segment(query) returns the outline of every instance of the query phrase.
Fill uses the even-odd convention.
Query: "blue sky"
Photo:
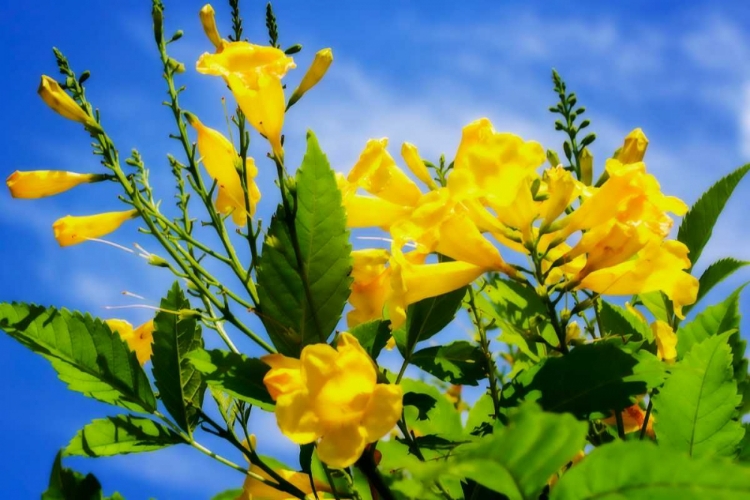
[[[299,68],[286,81],[294,86],[318,48],[332,46],[336,59],[325,81],[291,110],[285,127],[289,165],[300,163],[305,129],[312,128],[337,171],[348,171],[368,137],[390,137],[394,156],[403,140],[416,143],[425,158],[454,154],[463,124],[487,115],[499,130],[508,130],[560,150],[561,140],[546,109],[556,101],[550,85],[550,69],[555,66],[578,94],[599,137],[593,148],[598,169],[632,127],[642,126],[651,141],[646,162],[666,191],[692,203],[710,183],[750,159],[750,10],[743,0],[721,2],[591,2],[348,2],[277,2],[281,44],[302,43],[306,49],[295,57]],[[123,155],[137,146],[151,170],[157,194],[171,206],[170,178],[165,152],[179,153],[179,145],[165,136],[173,130],[169,111],[160,105],[165,91],[151,33],[149,2],[4,2],[0,9],[0,57],[4,62],[4,99],[0,122],[4,144],[3,176],[17,170],[60,169],[87,172],[100,168],[80,127],[51,113],[35,94],[41,73],[57,75],[50,47],[59,46],[79,72],[89,68],[88,97],[103,111],[104,123]],[[147,320],[147,310],[110,311],[103,308],[138,303],[120,293],[127,289],[155,305],[171,281],[170,276],[133,255],[94,242],[61,250],[52,237],[51,223],[59,217],[120,209],[115,186],[95,185],[41,201],[15,200],[0,189],[0,300],[32,302],[85,310],[104,317],[122,316],[136,323]],[[0,334],[0,380],[4,380],[0,425],[5,431],[0,495],[4,498],[39,498],[55,454],[84,423],[116,411],[66,390],[46,361]],[[71,466],[96,473],[108,492],[119,490],[129,499],[200,499],[242,482],[241,475],[183,447],[162,452],[96,460],[70,460]],[[202,2],[167,0],[167,32],[182,28],[186,36],[172,47],[173,56],[186,63],[184,107],[196,113],[206,124],[224,130],[220,96],[230,97],[221,81],[194,73],[196,57],[210,49],[196,16]],[[750,184],[746,180],[729,204],[697,269],[724,255],[750,259],[750,237],[745,228]],[[256,135],[251,152],[257,157],[264,197],[259,215],[267,221],[276,201],[272,168]],[[273,419],[256,413],[261,450],[289,458],[295,449],[275,432]],[[266,42],[262,2],[245,2],[246,34],[252,41]],[[129,247],[136,240],[152,251],[159,250],[131,224],[108,239]],[[745,271],[707,298],[713,301],[750,278]],[[215,3],[224,34],[229,28],[227,5]],[[249,353],[260,353],[234,335]],[[461,335],[469,325],[458,323],[455,330]],[[748,298],[742,297],[742,309],[748,311]]]

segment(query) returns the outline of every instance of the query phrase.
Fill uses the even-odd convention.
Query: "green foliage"
[[[404,413],[408,427],[423,436],[434,434],[447,439],[462,438],[462,426],[459,414],[451,401],[435,387],[424,382],[405,378],[400,381],[404,392]]]
[[[690,458],[684,454],[642,441],[610,443],[596,449],[580,463],[567,472],[551,491],[550,500],[591,500],[595,499],[650,500],[733,500],[750,496],[750,470],[724,462]]]
[[[718,284],[730,276],[739,269],[750,264],[750,261],[741,261],[731,258],[724,258],[716,261],[706,268],[699,279],[699,288],[696,303],[683,307],[683,313],[687,314],[692,309],[698,304],[703,297]]]
[[[275,404],[262,381],[270,367],[257,358],[249,358],[245,355],[216,349],[210,350],[197,349],[186,355],[196,370],[202,374],[204,380],[210,387],[224,391],[232,396],[266,410],[272,410]]]
[[[73,455],[93,457],[99,457],[153,451],[176,444],[184,443],[183,439],[177,434],[168,428],[150,419],[128,415],[121,415],[94,420],[79,431],[64,450],[65,455]]]
[[[349,333],[355,337],[373,360],[377,359],[380,353],[387,343],[391,336],[390,325],[389,321],[376,320],[361,324],[351,329]]]
[[[130,410],[151,413],[156,409],[156,401],[148,380],[135,355],[118,335],[111,332],[108,326],[98,319],[64,309],[46,308],[36,305],[2,303],[0,307],[0,328],[27,347],[49,360],[57,372],[60,379],[67,383],[69,388],[92,398]]]
[[[612,304],[602,300],[600,314],[601,322],[604,328],[604,332],[599,332],[605,335],[627,336],[634,341],[644,340],[648,342],[654,342],[653,334],[649,326],[637,316],[625,308]]]
[[[657,291],[639,294],[638,297],[645,307],[649,310],[656,320],[660,320],[671,324],[671,319],[673,315],[673,308],[670,300],[663,292]],[[687,311],[687,307],[683,307],[683,312]]]
[[[471,406],[465,426],[466,433],[477,435],[482,435],[488,432],[492,429],[492,425],[494,412],[494,405],[490,394],[484,394]]]
[[[689,257],[692,264],[697,262],[705,246],[711,237],[714,226],[734,190],[750,168],[750,163],[741,167],[718,181],[707,190],[690,209],[684,217],[678,231],[677,239],[685,244],[689,250]]]
[[[260,315],[271,339],[281,354],[298,357],[304,345],[326,341],[336,327],[349,294],[351,262],[351,250],[345,212],[334,174],[314,135],[308,131],[306,154],[296,176],[296,194],[291,201],[294,212],[290,215],[281,205],[273,218],[265,240],[258,268],[258,291],[261,303]]]
[[[455,341],[445,345],[426,348],[414,353],[411,358],[411,363],[417,366],[441,380],[454,384],[476,386],[480,380],[486,377],[483,365],[483,354],[481,349],[475,344],[465,341]]]
[[[549,358],[523,372],[504,388],[501,406],[513,407],[525,400],[537,401],[545,411],[571,413],[584,420],[596,412],[606,415],[613,411],[620,411],[633,404],[634,398],[662,384],[665,374],[664,365],[653,355],[644,351],[630,353],[620,349],[612,343],[597,343],[579,346],[563,357]]]
[[[229,489],[215,495],[210,500],[236,500],[242,493],[242,489]]]
[[[735,418],[736,408],[742,399],[737,392],[737,384],[733,377],[731,349],[728,343],[729,333],[713,336],[693,346],[684,359],[675,366],[671,375],[654,398],[655,428],[660,445],[697,457],[710,456],[732,456],[736,454],[738,445],[745,433],[741,425]]]
[[[91,473],[85,475],[68,468],[62,466],[62,453],[58,453],[55,459],[50,477],[48,488],[41,496],[42,500],[124,500],[120,494],[115,493],[110,497],[104,498],[101,485],[96,477]]]
[[[202,407],[206,386],[199,373],[185,356],[189,352],[203,347],[201,328],[194,316],[182,316],[169,311],[179,311],[189,309],[190,304],[180,288],[179,283],[175,282],[160,305],[161,310],[154,319],[155,325],[152,360],[155,383],[159,391],[159,397],[176,423],[185,431],[191,434],[198,420],[199,414],[198,410]]]
[[[567,463],[584,447],[587,430],[587,424],[576,421],[571,415],[543,413],[535,405],[529,404],[511,413],[508,426],[499,428],[491,435],[475,443],[466,444],[456,448],[447,460],[436,462],[425,462],[410,464],[409,471],[413,478],[404,477],[400,480],[409,484],[408,490],[420,497],[429,491],[431,484],[447,476],[470,479],[491,490],[502,493],[511,500],[518,499],[537,499],[551,476]]]
[[[407,310],[407,317],[405,325],[392,333],[399,349],[405,356],[409,356],[413,351],[417,343],[429,339],[444,329],[453,319],[460,308],[467,290],[466,286],[452,292],[435,297],[422,300],[409,306]]]

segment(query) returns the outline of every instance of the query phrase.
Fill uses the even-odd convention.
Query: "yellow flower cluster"
[[[131,351],[134,351],[140,364],[143,365],[151,358],[154,328],[154,324],[153,320],[148,321],[141,325],[135,328],[127,321],[119,319],[110,319],[105,321],[113,333],[117,333],[128,345]]]
[[[685,271],[690,265],[685,244],[666,239],[673,224],[669,212],[682,216],[687,208],[680,199],[663,195],[657,180],[647,172],[643,159],[648,141],[639,128],[630,133],[616,156],[606,161],[607,180],[599,187],[585,186],[560,165],[537,172],[547,158],[540,144],[510,134],[497,132],[486,117],[466,126],[445,186],[436,186],[414,145],[403,144],[402,157],[413,174],[430,188],[425,193],[397,165],[386,149],[387,139],[369,141],[359,159],[347,176],[338,177],[350,228],[379,227],[391,233],[391,251],[372,249],[355,251],[351,303],[353,307],[347,318],[350,327],[387,315],[394,329],[404,323],[407,305],[463,287],[487,271],[497,271],[518,279],[517,271],[505,261],[489,236],[504,246],[542,262],[545,285],[558,290],[587,289],[601,294],[626,295],[662,290],[673,302],[676,313],[696,300],[698,281]],[[426,263],[427,256],[433,252],[448,257],[450,262]]]

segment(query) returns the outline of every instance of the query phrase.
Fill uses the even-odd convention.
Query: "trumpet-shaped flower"
[[[81,123],[97,132],[102,129],[93,117],[88,115],[84,109],[60,86],[58,82],[49,76],[43,75],[38,89],[38,93],[45,103],[53,110],[67,119]]]
[[[667,323],[661,320],[657,320],[650,325],[657,345],[657,354],[658,358],[667,361],[674,360],[677,356],[676,346],[677,344],[677,336],[671,326]]]
[[[391,255],[386,250],[378,249],[352,251],[353,266],[351,275],[353,279],[349,301],[353,308],[347,315],[347,324],[350,329],[365,322],[382,318],[385,304],[390,291],[390,268],[386,267]]]
[[[223,44],[220,51],[216,54],[204,53],[198,60],[197,69],[200,73],[220,76],[224,78],[243,112],[251,125],[269,141],[276,156],[283,157],[281,138],[286,105],[281,80],[288,70],[295,67],[293,59],[277,48],[254,45],[247,42],[229,42]]]
[[[642,162],[649,142],[641,128],[636,128],[627,135],[625,139],[622,148],[616,153],[617,160],[624,164]]]
[[[82,174],[73,172],[61,171],[51,171],[44,170],[40,171],[25,171],[27,172],[16,171],[7,178],[6,183],[11,193],[14,198],[34,199],[52,196],[69,190],[81,184],[102,181],[106,177],[98,174]]]
[[[306,73],[303,77],[299,85],[290,98],[288,106],[290,106],[297,102],[304,94],[320,82],[328,70],[333,61],[333,56],[331,48],[326,48],[317,52],[311,65]]]
[[[138,211],[134,209],[132,210],[114,212],[110,212],[87,216],[71,216],[69,215],[57,220],[53,225],[54,235],[60,246],[71,246],[85,241],[92,238],[99,238],[115,231],[126,221],[138,216]]]
[[[151,358],[152,352],[154,325],[153,320],[148,321],[135,328],[127,321],[119,319],[110,319],[104,321],[113,332],[117,333],[127,344],[131,351],[134,351],[140,364],[143,365]]]
[[[627,435],[627,433],[639,432],[642,428],[645,421],[645,415],[646,413],[639,404],[635,404],[628,407],[624,410],[621,413],[624,431]],[[653,424],[655,417],[653,413],[649,416],[649,420],[646,427],[646,435],[652,438],[654,437]],[[611,426],[617,426],[616,417],[613,415],[601,421],[604,423]]]
[[[217,182],[218,192],[216,203],[217,209],[224,214],[232,214],[233,221],[239,225],[245,224],[248,218],[254,214],[255,208],[261,196],[254,179],[258,171],[252,158],[247,158],[245,171],[246,177],[247,194],[245,193],[237,167],[241,160],[231,142],[221,133],[202,124],[194,115],[188,114],[188,121],[196,129],[198,136],[197,145],[203,164],[211,178]]]
[[[405,142],[402,146],[401,153],[402,157],[409,168],[415,176],[431,189],[437,189],[437,186],[434,180],[431,176],[424,162],[419,154],[418,149],[412,143]]]
[[[415,206],[419,200],[422,194],[419,188],[397,165],[386,149],[389,140],[385,138],[379,140],[373,139],[368,141],[364,150],[346,178],[348,182],[380,198],[398,205]]]
[[[272,367],[263,380],[276,402],[275,412],[278,425],[283,434],[299,445],[317,441],[318,457],[325,463],[333,467],[346,467],[352,465],[361,455],[367,443],[374,442],[388,433],[400,418],[402,410],[402,390],[399,385],[377,384],[377,374],[374,363],[360,345],[356,338],[345,332],[339,336],[336,349],[326,344],[308,345],[303,349],[299,361],[279,354],[266,355],[261,359]]]
[[[202,26],[205,34],[219,52],[225,43],[219,33],[215,18],[215,12],[213,8],[210,4],[207,4],[199,10],[199,14]]]

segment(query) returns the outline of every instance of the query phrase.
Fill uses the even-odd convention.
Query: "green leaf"
[[[241,496],[244,490],[241,489],[230,489],[213,496],[210,500],[235,500]]]
[[[115,417],[94,420],[79,431],[64,450],[65,455],[73,455],[95,457],[153,451],[176,444],[184,443],[183,439],[177,434],[168,428],[150,419],[128,415],[120,415]]]
[[[201,334],[201,327],[194,316],[183,317],[170,311],[180,311],[191,307],[176,281],[160,304],[161,311],[157,314],[154,320],[155,327],[152,360],[155,383],[159,391],[160,398],[178,426],[190,435],[197,424],[199,413],[198,409],[202,408],[206,387],[201,375],[185,357],[187,353],[204,346]]]
[[[612,304],[602,300],[601,305],[600,318],[605,331],[604,334],[608,335],[629,336],[632,341],[644,340],[650,342],[654,341],[653,334],[649,326],[637,316],[629,311],[625,308]]]
[[[613,411],[620,411],[633,404],[634,398],[661,384],[665,376],[664,364],[653,355],[644,351],[630,353],[622,350],[612,343],[597,343],[578,346],[565,356],[547,359],[523,372],[504,388],[501,407],[514,407],[524,400],[536,400],[546,412],[569,412],[582,419],[587,419],[593,412],[608,415]]]
[[[204,381],[211,387],[220,389],[237,398],[266,410],[273,410],[274,403],[263,382],[263,378],[270,368],[267,364],[256,358],[249,358],[241,354],[215,349],[209,350],[197,349],[185,356],[199,372],[203,374]]]
[[[35,305],[2,303],[0,307],[0,328],[27,347],[49,360],[61,379],[68,384],[68,388],[98,400],[131,410],[152,413],[156,407],[156,401],[148,380],[135,355],[118,335],[111,332],[108,326],[100,320],[64,309],[47,308]]]
[[[60,451],[56,456],[50,477],[48,488],[42,495],[42,500],[102,500],[103,495],[101,485],[95,476],[89,473],[86,476],[71,469],[62,466],[62,454]]]
[[[452,321],[460,307],[468,288],[463,287],[459,289],[440,296],[425,299],[411,305],[407,308],[407,317],[405,325],[393,333],[400,351],[406,356],[412,353],[417,343],[429,339],[441,331]]]
[[[708,500],[732,500],[750,497],[750,470],[726,462],[703,459],[693,459],[683,454],[643,441],[617,442],[596,448],[582,461],[566,473],[551,491],[550,500],[602,500],[606,499],[631,500]]]
[[[733,377],[731,349],[728,343],[729,332],[709,338],[694,346],[681,362],[674,367],[673,372],[654,399],[655,429],[660,445],[697,457],[708,456],[732,456],[736,454],[738,446],[744,434],[744,429],[734,417],[741,398],[737,392],[737,384]]]
[[[739,451],[737,461],[747,466],[750,465],[750,432],[747,431],[750,430],[750,424],[744,423],[743,426],[745,432],[742,440],[739,446]]]
[[[349,333],[358,339],[361,345],[374,361],[380,353],[387,343],[391,336],[390,325],[389,321],[376,320],[361,324],[351,329]]]
[[[334,174],[313,133],[308,131],[306,153],[296,177],[296,197],[289,202],[295,205],[293,234],[287,226],[288,216],[281,205],[273,218],[264,245],[258,268],[258,288],[261,303],[260,316],[274,344],[282,354],[298,357],[304,345],[326,342],[339,320],[349,294],[351,263],[349,233],[346,227],[346,216]]]
[[[465,341],[455,341],[446,345],[431,347],[415,352],[411,358],[411,363],[442,380],[453,384],[477,386],[478,381],[486,377],[483,362],[484,355],[480,347],[475,344]]]
[[[696,302],[690,305],[683,307],[683,313],[687,314],[692,308],[696,306],[701,299],[715,286],[730,276],[739,269],[750,264],[750,261],[741,261],[731,258],[725,258],[717,260],[713,263],[704,271],[699,279],[699,289]]]
[[[671,318],[673,314],[673,307],[670,299],[661,291],[655,291],[638,295],[639,299],[654,317],[656,320],[660,320],[671,324]],[[684,306],[683,313],[687,310]]]
[[[677,332],[678,342],[676,347],[679,360],[686,355],[694,345],[703,341],[709,337],[731,331],[735,332],[730,341],[733,346],[735,364],[740,363],[744,355],[744,346],[735,346],[741,339],[739,332],[740,323],[739,296],[745,285],[737,289],[722,302],[708,307],[700,313],[689,323],[681,325]]]
[[[436,434],[448,439],[454,438],[461,439],[462,427],[460,415],[450,400],[435,387],[420,381],[403,378],[400,383],[404,392],[404,413],[409,430],[417,431],[420,435]]]
[[[495,433],[484,437],[477,442],[456,447],[448,459],[439,462],[411,464],[409,471],[413,479],[403,478],[407,482],[412,481],[423,484],[421,491],[413,483],[409,489],[421,495],[433,482],[447,477],[468,478],[489,489],[502,493],[511,500],[524,499],[538,499],[550,477],[566,464],[584,447],[588,424],[576,421],[571,415],[543,413],[534,404],[528,404],[511,414],[508,426],[498,428]]]
[[[492,398],[489,394],[484,394],[476,401],[469,411],[465,429],[466,433],[477,435],[482,435],[487,433],[492,427],[494,412],[494,406]]]
[[[750,169],[750,163],[741,167],[718,181],[706,191],[690,209],[684,217],[679,228],[677,239],[685,244],[689,251],[688,255],[692,264],[697,262],[705,246],[711,237],[714,226],[726,203],[732,194],[735,188]]]

